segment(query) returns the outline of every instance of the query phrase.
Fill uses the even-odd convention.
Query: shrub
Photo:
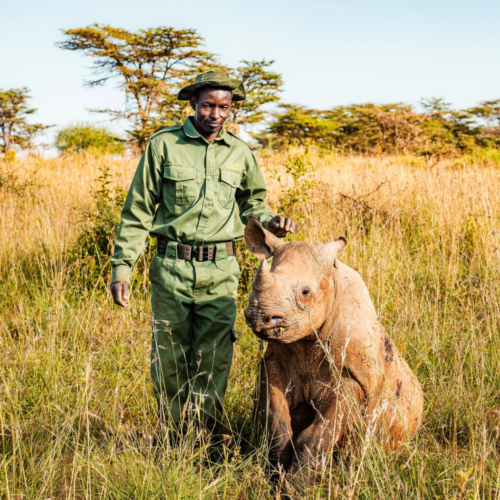
[[[125,154],[124,140],[114,136],[106,127],[99,127],[89,124],[76,124],[76,125],[61,129],[56,135],[55,146],[62,152],[80,152],[87,151],[99,154]]]
[[[291,186],[282,189],[278,207],[278,213],[282,214],[286,213],[297,221],[302,220],[306,208],[308,195],[318,186],[315,181],[306,179],[307,174],[314,172],[318,167],[306,159],[309,150],[306,148],[303,155],[293,156],[289,156],[284,166],[285,173],[289,175],[292,181]],[[282,186],[282,179],[278,169],[274,169],[271,173],[271,178],[276,179]]]
[[[110,188],[111,176],[108,168],[101,170],[101,175],[96,181],[100,184],[100,188],[96,190],[93,196],[95,204],[91,209],[82,214],[80,234],[68,252],[68,259],[73,277],[86,288],[91,288],[106,279],[111,269],[110,260],[113,250],[113,244],[120,221],[120,214],[127,192],[121,187]]]

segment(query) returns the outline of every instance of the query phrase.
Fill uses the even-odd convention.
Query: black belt
[[[188,261],[195,259],[199,262],[201,262],[215,259],[216,249],[216,245],[202,246],[196,248],[188,245],[177,244],[177,258]],[[166,252],[169,240],[165,238],[159,237],[157,239],[157,254],[165,254]],[[235,241],[224,242],[228,256],[233,256],[236,254]]]

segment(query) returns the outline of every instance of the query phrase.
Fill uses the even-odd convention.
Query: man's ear
[[[191,107],[195,112],[196,110],[196,106],[197,100],[196,96],[192,95],[189,99],[189,102]]]
[[[326,253],[328,254],[329,258],[334,266],[337,267],[336,263],[338,254],[342,252],[347,245],[347,240],[343,237],[339,237],[338,239],[332,242],[325,244]]]
[[[273,256],[278,247],[284,243],[281,240],[268,231],[264,229],[259,220],[252,215],[250,215],[249,221],[245,228],[244,236],[246,244],[251,253],[259,260],[264,260]]]

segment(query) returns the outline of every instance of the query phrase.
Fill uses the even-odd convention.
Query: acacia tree
[[[277,103],[280,99],[279,94],[283,88],[283,80],[281,75],[267,69],[276,61],[272,60],[249,61],[243,60],[241,66],[235,69],[225,68],[231,77],[243,81],[247,97],[244,101],[234,102],[233,105],[230,119],[228,124],[230,129],[237,134],[241,125],[250,125],[262,122],[265,118],[268,111],[266,108],[266,104]]]
[[[324,111],[306,108],[303,106],[291,104],[282,104],[278,110],[272,114],[273,119],[265,131],[252,135],[263,147],[285,148],[289,145],[299,145],[304,146],[309,143],[325,145],[330,150],[334,144],[336,131],[340,125],[336,121],[325,115]]]
[[[488,128],[500,127],[500,99],[496,100],[483,101],[479,103],[479,106],[471,108],[467,111],[471,114],[485,120]]]
[[[30,108],[27,101],[30,99],[29,90],[25,87],[6,90],[0,90],[0,153],[6,154],[11,151],[16,147],[23,149],[35,149],[34,139],[41,133],[53,125],[33,124],[27,122],[28,116],[36,112],[36,108]]]
[[[486,126],[481,128],[479,135],[483,146],[500,148],[500,99],[497,100],[488,100],[480,102],[479,106],[471,108],[467,111],[473,116],[485,122]]]
[[[169,125],[180,121],[183,117],[184,104],[179,102],[174,98],[177,91],[187,79],[207,67],[213,59],[213,55],[200,49],[203,39],[194,29],[178,30],[168,27],[151,28],[133,32],[105,25],[95,24],[87,27],[67,30],[63,30],[66,40],[57,44],[61,49],[79,51],[96,59],[93,68],[96,78],[85,83],[89,87],[102,85],[113,79],[118,80],[118,85],[126,94],[126,111],[106,109],[91,111],[110,114],[116,119],[125,119],[131,122],[132,127],[129,133],[139,149],[144,149],[148,136],[162,126]]]
[[[463,151],[470,150],[479,145],[481,140],[477,140],[481,134],[482,127],[478,125],[471,110],[456,110],[451,108],[451,103],[445,102],[443,98],[432,98],[428,99],[423,99],[419,102],[427,112],[426,115],[429,119],[427,124],[425,133],[427,141],[427,154],[448,154],[458,150]]]

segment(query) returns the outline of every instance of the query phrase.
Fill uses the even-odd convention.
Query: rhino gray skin
[[[375,436],[386,448],[395,449],[414,436],[421,423],[423,408],[423,395],[420,383],[398,351],[378,319],[366,286],[358,273],[337,259],[347,242],[342,238],[330,243],[283,242],[264,229],[256,218],[251,218],[245,230],[245,238],[248,248],[261,262],[245,314],[247,324],[258,337],[268,342],[261,369],[260,405],[263,422],[269,433],[271,463],[293,475],[301,466],[321,463],[320,456],[334,446],[338,447]],[[273,256],[272,269],[265,260]]]

